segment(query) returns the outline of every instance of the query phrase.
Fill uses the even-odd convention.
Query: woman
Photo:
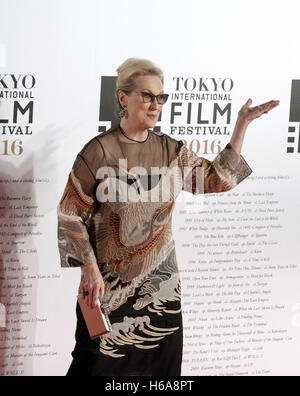
[[[62,267],[81,267],[82,275],[79,289],[90,307],[95,306],[99,295],[110,308],[111,333],[91,341],[78,304],[77,305],[76,345],[72,354],[73,361],[67,375],[86,375],[90,376],[111,375],[180,375],[183,343],[180,285],[171,225],[174,202],[181,189],[197,194],[229,191],[250,174],[251,170],[240,154],[245,133],[250,122],[278,105],[279,101],[273,101],[251,108],[251,98],[241,109],[230,142],[217,156],[213,162],[199,157],[182,143],[162,133],[156,133],[149,130],[154,127],[168,95],[164,93],[162,71],[150,61],[139,59],[128,59],[119,67],[116,93],[121,112],[120,124],[97,136],[87,143],[77,157],[58,208],[58,236]],[[134,199],[158,190],[169,193],[158,199]],[[155,174],[152,167],[158,167]]]

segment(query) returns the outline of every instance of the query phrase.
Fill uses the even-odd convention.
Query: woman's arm
[[[231,146],[237,154],[241,153],[245,133],[250,122],[257,118],[259,118],[262,114],[266,113],[279,105],[279,101],[273,100],[261,105],[250,108],[252,103],[252,99],[248,99],[245,105],[239,111],[236,123],[230,142]]]
[[[62,197],[58,206],[58,244],[62,267],[81,267],[81,272],[80,293],[84,294],[86,303],[91,307],[96,306],[99,293],[102,297],[104,293],[104,282],[98,267],[97,260],[92,246],[90,242],[89,235],[87,230],[86,223],[93,212],[96,202],[93,196],[93,192],[95,188],[95,180],[94,176],[87,165],[79,155],[74,164]]]
[[[210,161],[204,158],[197,156],[194,152],[183,145],[183,142],[179,143],[178,150],[178,158],[181,169],[182,175],[184,175],[184,169],[188,168],[193,169],[185,174],[190,175],[184,178],[183,185],[183,190],[190,192],[194,194],[224,192],[233,188],[253,172],[241,154],[240,155],[246,130],[250,122],[279,105],[279,101],[273,100],[261,105],[251,108],[252,100],[249,98],[245,105],[240,109],[235,127],[229,144],[215,157],[214,161]]]

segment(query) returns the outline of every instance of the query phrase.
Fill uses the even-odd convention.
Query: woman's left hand
[[[259,118],[262,114],[266,113],[279,105],[280,102],[277,100],[272,100],[266,103],[251,108],[252,99],[248,99],[245,105],[240,109],[232,136],[230,142],[233,149],[240,155],[244,138],[245,133],[250,122],[257,118]]]
[[[272,100],[263,104],[254,107],[250,107],[252,103],[252,99],[248,99],[248,100],[245,105],[241,108],[238,114],[238,121],[243,124],[247,125],[252,121],[257,118],[259,118],[262,114],[267,113],[274,108],[278,106],[280,102],[277,100]]]

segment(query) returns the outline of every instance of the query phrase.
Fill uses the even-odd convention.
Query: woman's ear
[[[120,89],[117,93],[118,99],[120,104],[123,108],[127,106],[127,96],[125,92],[121,90]]]

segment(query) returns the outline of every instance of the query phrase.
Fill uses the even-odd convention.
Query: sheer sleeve
[[[228,145],[220,152],[212,162],[204,158],[198,156],[184,145],[182,141],[179,141],[177,150],[178,154],[178,161],[183,177],[183,185],[182,190],[190,192],[194,194],[224,192],[233,188],[253,172],[243,157],[235,152],[229,143]]]
[[[94,193],[96,181],[92,172],[84,158],[80,155],[78,155],[70,173],[64,192],[57,209],[58,219],[58,245],[61,262],[61,267],[75,267],[97,263],[93,248],[90,243],[89,236],[87,230],[86,224],[92,213],[96,203]]]

